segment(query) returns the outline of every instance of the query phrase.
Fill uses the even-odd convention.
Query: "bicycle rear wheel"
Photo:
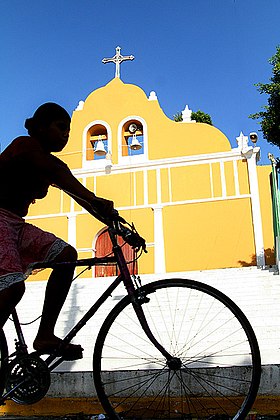
[[[181,419],[224,418],[244,419],[252,406],[258,390],[261,370],[260,354],[255,334],[246,317],[233,301],[216,289],[196,281],[180,279],[158,280],[139,289],[138,294],[144,302],[142,306],[151,330],[160,343],[178,362],[174,364],[168,362],[151,343],[141,327],[128,297],[121,300],[106,318],[97,338],[93,360],[94,381],[97,393],[103,407],[110,419]]]
[[[3,393],[5,386],[5,375],[8,362],[8,352],[6,339],[3,330],[0,330],[0,398],[3,394]]]

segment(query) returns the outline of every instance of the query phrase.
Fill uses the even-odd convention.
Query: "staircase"
[[[278,269],[274,267],[264,269],[260,269],[256,267],[248,267],[244,268],[236,268],[178,273],[167,276],[170,277],[182,277],[197,280],[208,284],[218,289],[231,298],[242,310],[249,320],[256,334],[259,343],[262,359],[262,364],[280,364],[280,277],[278,273]]]

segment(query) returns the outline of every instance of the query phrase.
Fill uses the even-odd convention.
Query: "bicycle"
[[[120,273],[63,340],[65,344],[70,342],[109,297],[114,289],[123,283],[127,293],[108,314],[97,336],[93,356],[94,383],[98,397],[109,419],[182,419],[223,418],[244,419],[254,403],[258,390],[261,372],[261,361],[257,339],[247,318],[233,301],[215,288],[197,281],[176,278],[156,281],[142,286],[139,275],[130,275],[118,238],[122,237],[135,251],[135,261],[146,249],[145,240],[140,236],[134,226],[121,219],[107,224],[113,250],[111,255],[81,260],[71,263],[36,263],[33,268],[52,268],[58,264],[71,264],[88,267],[103,264],[116,264]],[[44,360],[38,352],[28,352],[16,311],[12,314],[17,336],[15,352],[9,356],[4,332],[0,331],[0,385],[1,405],[9,398],[20,404],[32,404],[43,398],[47,392],[50,384],[50,372],[64,360],[54,352]]]

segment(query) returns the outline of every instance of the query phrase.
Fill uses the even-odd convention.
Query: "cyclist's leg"
[[[0,328],[0,397],[2,396],[5,386],[5,370],[7,366],[8,362],[8,353],[7,344],[4,332]],[[1,401],[0,404],[1,406]]]
[[[18,245],[18,240],[24,223],[24,219],[10,212],[0,208],[0,234],[1,238],[0,245],[0,328],[2,328],[15,307],[22,297],[25,289],[23,270]]]
[[[44,343],[54,347],[61,341],[54,334],[54,330],[58,317],[69,291],[73,277],[74,267],[58,267],[53,270],[49,278],[46,290],[42,316],[37,336],[34,342],[35,348],[43,347]],[[61,253],[53,260],[57,262],[69,262],[77,260],[77,253],[75,249],[69,245],[64,248]]]
[[[54,331],[55,325],[70,288],[73,277],[74,267],[67,267],[63,266],[54,268],[49,278],[46,290],[41,320],[38,332],[33,345],[35,349],[46,353],[50,353],[60,345],[62,340],[54,335]],[[24,268],[29,271],[31,263],[37,262],[48,261],[55,262],[69,262],[77,260],[77,253],[75,249],[64,241],[51,233],[44,231],[33,225],[26,223],[22,233],[20,250]],[[67,350],[69,354],[64,351],[63,355],[71,359],[81,357],[81,347],[73,344],[69,344]],[[80,354],[75,354],[76,350]]]
[[[23,281],[16,283],[11,285],[11,286],[0,291],[0,330],[1,330],[14,309],[21,299],[24,293],[25,289],[25,285]]]

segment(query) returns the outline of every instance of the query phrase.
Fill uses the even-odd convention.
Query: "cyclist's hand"
[[[95,197],[92,203],[93,210],[104,219],[111,219],[114,217],[116,210],[114,209],[114,205],[113,201],[109,200],[99,197]]]

